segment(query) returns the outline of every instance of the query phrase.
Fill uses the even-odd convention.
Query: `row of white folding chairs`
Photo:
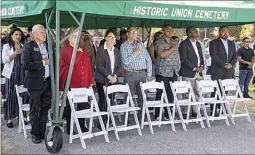
[[[244,100],[239,94],[241,93],[238,83],[233,79],[228,79],[231,81],[220,81],[223,91],[224,92],[239,89],[235,96],[228,96],[227,93],[223,93],[223,97],[221,97],[217,81],[207,80],[202,80],[197,83],[197,86],[199,91],[200,97],[197,102],[190,82],[185,81],[181,81],[170,83],[174,97],[174,103],[169,103],[167,97],[164,84],[163,82],[152,82],[140,83],[143,96],[143,100],[141,128],[148,123],[151,133],[153,133],[152,125],[170,124],[174,132],[175,130],[175,123],[181,123],[185,131],[187,131],[186,124],[192,122],[200,122],[201,127],[204,128],[203,120],[206,120],[208,127],[210,127],[210,120],[224,119],[229,126],[228,117],[226,110],[230,111],[229,115],[234,124],[233,118],[234,116],[229,107],[230,100],[234,101],[235,98],[239,101]],[[71,144],[73,139],[80,138],[83,148],[87,148],[83,139],[90,138],[95,136],[104,135],[106,142],[109,142],[108,131],[114,130],[116,139],[119,140],[118,132],[137,128],[139,135],[142,135],[136,112],[141,109],[135,106],[130,92],[128,84],[125,85],[114,85],[103,88],[105,91],[108,108],[107,112],[100,112],[98,106],[94,93],[92,88],[79,88],[71,89],[68,93],[68,97],[72,112],[71,117],[71,127],[69,141]],[[119,105],[111,105],[111,101],[108,95],[115,93],[128,93],[126,103]],[[196,106],[197,110],[197,118],[191,118],[183,119],[181,110],[181,106],[188,106],[188,112],[191,105]],[[216,105],[216,103],[221,104],[220,113],[220,117],[208,116],[206,110],[205,103],[213,104]],[[161,89],[163,92],[160,101],[147,101],[146,91],[150,89]],[[149,107],[156,107],[160,108],[160,117],[159,121],[151,121],[149,111]],[[89,118],[89,131],[85,133],[82,132],[78,122],[78,118]],[[118,126],[115,121],[114,113],[124,113],[125,119],[124,125]],[[102,131],[94,133],[92,133],[92,129],[94,117],[98,117]],[[75,104],[85,103],[83,102],[89,102],[91,106],[90,109],[75,111]],[[167,107],[167,111],[169,114],[170,121],[162,121],[163,107]],[[129,126],[127,125],[129,112],[134,115],[135,125]],[[210,97],[205,100],[204,93],[214,93],[216,94],[214,98]],[[108,120],[105,128],[102,118],[102,115],[107,115]],[[73,136],[73,132],[74,122],[78,130],[78,134]],[[188,93],[188,99],[179,99],[178,96]],[[175,120],[175,107],[176,108],[181,120]],[[241,116],[246,116],[250,122],[250,119],[246,105],[245,103],[246,114]],[[112,120],[113,127],[109,129],[109,118]],[[201,116],[200,112],[201,108],[204,114],[204,117]],[[145,122],[145,117],[146,115],[149,121]],[[174,108],[172,113],[170,107]]]
[[[153,132],[152,125],[171,124],[172,130],[175,131],[174,124],[175,123],[181,122],[184,130],[187,131],[186,124],[190,122],[200,122],[201,127],[204,128],[203,120],[206,120],[208,127],[211,127],[210,121],[224,119],[229,126],[228,116],[234,125],[234,117],[246,117],[249,122],[251,121],[245,101],[251,100],[249,99],[243,98],[242,93],[239,86],[238,81],[234,79],[227,79],[225,80],[219,80],[220,86],[218,85],[217,81],[205,80],[197,81],[196,87],[199,94],[199,98],[200,99],[196,100],[193,89],[189,81],[179,81],[172,83],[171,81],[170,84],[174,98],[174,103],[169,103],[167,97],[164,85],[164,83],[154,82],[140,83],[142,91],[144,103],[143,104],[143,115],[141,127],[143,128],[144,124],[149,124],[150,130],[152,134]],[[146,101],[147,97],[145,91],[151,89],[155,89],[155,88],[163,91],[160,101]],[[159,121],[151,121],[149,111],[149,107],[160,107]],[[197,118],[189,119],[190,106],[196,106],[197,110]],[[167,107],[167,111],[169,115],[169,121],[162,121],[162,113],[163,107]],[[244,113],[240,114],[236,114],[236,104],[240,102],[243,104],[244,109]],[[204,104],[213,104],[213,112],[212,116],[208,116],[207,110]],[[182,114],[181,107],[188,106],[188,112],[187,119],[183,119]],[[220,104],[220,116],[215,118],[215,112],[216,104]],[[175,108],[176,108],[180,118],[180,120],[175,120]],[[234,104],[234,109],[233,112],[230,108],[230,104],[232,101]],[[204,112],[204,117],[201,117],[200,109]],[[144,122],[145,111],[148,121]],[[179,96],[184,96],[182,95],[186,94],[187,98],[179,98]],[[173,112],[171,112],[169,107],[173,107]],[[220,88],[223,94],[222,96],[220,92]],[[211,96],[212,92],[216,95]]]
[[[94,93],[92,88],[75,88],[71,89],[68,93],[68,97],[71,108],[71,117],[70,130],[69,143],[72,143],[72,140],[78,138],[81,140],[82,147],[86,149],[86,145],[85,144],[84,139],[91,138],[95,136],[104,135],[106,142],[109,142],[108,132],[114,130],[115,134],[117,140],[119,140],[118,132],[125,131],[133,129],[137,129],[140,136],[142,136],[142,134],[140,126],[137,115],[137,111],[141,109],[135,106],[133,102],[131,95],[128,84],[124,85],[114,85],[104,88],[106,96],[107,104],[108,109],[107,112],[100,112],[98,106]],[[127,93],[127,99],[125,103],[120,105],[111,105],[111,101],[108,95],[114,93]],[[89,119],[89,131],[84,133],[83,134],[78,121],[78,118],[82,118]],[[114,117],[114,113],[124,113],[125,119],[124,125],[117,125]],[[93,120],[94,122],[94,117],[98,118],[100,127],[101,126],[102,131],[92,133]],[[84,104],[84,102],[90,103],[90,109],[81,110],[77,111],[75,108],[75,104]],[[128,126],[128,121],[129,113],[133,114],[135,120],[135,124]],[[105,127],[102,117],[104,115],[106,115],[108,119]],[[74,126],[74,122],[79,134],[73,135]],[[109,120],[110,118],[113,126],[109,128]]]

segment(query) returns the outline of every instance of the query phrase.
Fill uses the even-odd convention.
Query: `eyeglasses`
[[[174,29],[167,29],[169,30],[165,30],[165,32],[174,32]]]
[[[138,32],[135,30],[131,30],[133,31],[127,31],[132,34],[134,34]]]
[[[117,38],[116,37],[108,36],[106,37],[113,40]]]

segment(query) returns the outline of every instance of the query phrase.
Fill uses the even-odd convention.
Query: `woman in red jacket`
[[[85,48],[79,46],[77,52],[74,67],[72,73],[70,84],[69,88],[84,88],[84,87],[88,88],[93,82],[93,76],[90,62],[89,57]],[[60,77],[59,81],[60,85],[60,91],[63,91],[65,86],[70,65],[73,52],[74,45],[77,38],[78,32],[74,32],[68,39],[68,44],[63,45],[61,49],[60,70]],[[65,115],[67,123],[67,134],[70,134],[70,129],[71,109],[68,100],[65,109]],[[80,122],[81,129],[83,132],[87,132],[88,130],[85,126],[85,120],[83,119],[79,119],[79,124]],[[78,104],[77,110],[81,110],[84,109],[89,108],[88,102],[83,104]],[[75,30],[75,29],[70,27],[67,31],[66,36]]]

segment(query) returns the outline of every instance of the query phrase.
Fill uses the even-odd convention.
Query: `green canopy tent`
[[[218,2],[209,1],[197,2],[193,1],[189,2],[185,1],[54,1],[50,0],[42,1],[12,1],[2,0],[2,23],[6,25],[16,21],[20,27],[39,23],[42,24],[46,24],[48,34],[48,43],[51,48],[51,36],[56,42],[56,55],[55,68],[53,69],[52,49],[50,49],[50,54],[52,93],[53,97],[52,101],[53,121],[53,125],[49,130],[45,140],[48,151],[54,153],[60,151],[63,143],[61,133],[57,130],[62,121],[61,121],[67,90],[69,86],[73,67],[78,45],[78,39],[76,41],[65,88],[64,94],[62,99],[63,103],[59,112],[59,80],[59,45],[73,33],[60,40],[60,27],[66,27],[72,25],[78,25],[78,38],[80,38],[82,27],[89,29],[106,28],[113,26],[117,27],[138,26],[142,26],[146,25],[152,27],[160,27],[166,23],[170,24],[174,27],[179,28],[188,26],[203,27],[211,27],[223,25],[237,25],[255,23],[255,5],[253,1],[246,2],[240,1],[216,1]],[[51,29],[51,25],[55,25],[56,35],[54,35]],[[55,20],[52,20],[54,16]]]
[[[52,0],[44,1],[12,1],[2,0],[2,25],[6,25],[15,22],[19,22],[20,26],[25,26],[35,23],[45,23],[44,14],[40,14],[46,10],[55,7],[59,10],[64,11],[86,12],[86,17],[84,21],[84,27],[88,29],[106,28],[111,26],[124,27],[132,25],[137,26],[141,26],[145,25],[155,27],[160,27],[165,23],[169,23],[177,28],[186,27],[187,25],[199,27],[211,27],[223,25],[238,25],[251,23],[255,23],[255,6],[254,1],[56,1]],[[69,27],[73,18],[66,12],[62,12],[60,16],[61,20],[61,26]],[[80,14],[74,13],[74,15],[80,15]]]

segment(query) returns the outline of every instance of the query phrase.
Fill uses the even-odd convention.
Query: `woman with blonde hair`
[[[90,87],[93,82],[93,76],[90,62],[89,57],[85,48],[80,46],[79,45],[77,52],[73,69],[70,83],[69,88],[82,88],[86,87],[86,88]],[[65,86],[70,65],[74,47],[76,39],[77,39],[78,32],[76,30],[68,39],[68,44],[64,44],[61,49],[60,70],[60,77],[59,81],[60,91],[63,91]],[[70,134],[70,129],[71,109],[68,100],[65,109],[65,113],[67,124],[67,134]],[[85,120],[81,118],[78,118],[81,128],[82,132],[87,132],[88,130],[85,126]],[[89,108],[88,102],[83,104],[82,103],[78,105],[77,110],[80,110]],[[66,35],[67,35],[74,31],[76,29],[72,27],[72,28],[67,29],[67,31]]]

